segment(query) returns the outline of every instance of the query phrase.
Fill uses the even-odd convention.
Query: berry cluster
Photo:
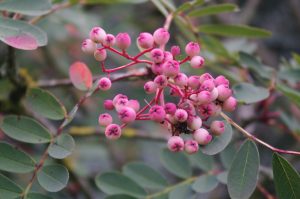
[[[108,78],[110,73],[130,67],[140,63],[143,63],[150,68],[154,76],[153,80],[149,81],[144,84],[144,89],[147,94],[154,94],[153,99],[142,108],[137,100],[128,98],[125,94],[118,94],[111,100],[104,100],[104,108],[107,110],[116,110],[122,125],[113,123],[113,119],[109,113],[100,114],[99,119],[99,124],[106,127],[105,134],[108,139],[118,139],[122,133],[121,129],[128,124],[138,120],[151,120],[161,124],[171,132],[171,136],[168,141],[168,148],[175,152],[184,150],[188,153],[194,153],[199,150],[199,145],[206,145],[211,142],[214,136],[219,136],[224,132],[225,128],[224,122],[216,120],[208,123],[208,119],[219,115],[222,110],[232,112],[236,107],[237,103],[236,99],[232,96],[232,91],[229,86],[229,81],[223,76],[218,76],[214,78],[208,73],[197,75],[188,76],[181,71],[181,64],[188,62],[192,68],[199,69],[203,67],[205,62],[204,58],[200,56],[200,47],[198,43],[194,42],[188,43],[185,47],[186,58],[178,60],[181,51],[179,46],[172,46],[170,51],[165,50],[165,46],[170,38],[169,32],[163,28],[159,28],[152,34],[146,32],[140,33],[137,39],[137,44],[141,52],[135,56],[129,56],[125,50],[131,46],[131,37],[126,33],[120,33],[117,35],[107,34],[101,27],[94,27],[90,33],[90,38],[85,40],[82,44],[82,49],[84,52],[94,54],[95,59],[101,63],[102,71],[108,75],[100,79],[98,83],[99,89],[105,91],[111,88],[111,80]],[[105,61],[107,57],[107,51],[120,55],[131,61],[128,64],[110,69],[105,68]],[[175,97],[176,103],[172,102],[165,103],[164,94],[166,91],[170,91],[170,95]],[[193,138],[185,141],[179,136],[182,134],[191,134]],[[145,60],[139,58],[143,56],[149,57]],[[113,47],[116,46],[119,50]]]

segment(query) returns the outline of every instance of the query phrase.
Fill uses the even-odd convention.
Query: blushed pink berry
[[[216,86],[222,85],[222,84],[230,86],[229,85],[229,80],[224,77],[225,76],[219,75],[221,76],[217,76],[214,81]]]
[[[204,118],[210,117],[211,116],[215,114],[217,110],[218,106],[213,103],[207,103],[209,104],[204,104],[199,106],[198,111],[201,117],[202,116]]]
[[[173,59],[173,55],[168,51],[164,51],[164,58],[163,62],[172,61]]]
[[[138,100],[137,100],[132,99],[128,101],[127,106],[131,108],[136,112],[140,109],[140,102],[139,104]]]
[[[188,86],[192,88],[193,89],[198,89],[200,86],[200,77],[198,76],[190,76],[188,79]]]
[[[137,39],[137,42],[140,47],[145,49],[152,48],[154,44],[154,39],[152,35],[152,34],[145,32],[141,33],[140,33]]]
[[[111,124],[107,126],[105,130],[105,136],[109,139],[114,140],[118,139],[121,135],[121,129],[119,125],[115,124]]]
[[[122,108],[127,106],[128,104],[128,99],[124,98],[120,98],[122,99],[118,99],[115,105],[116,112],[117,110],[119,112]]]
[[[128,97],[126,95],[122,94],[117,94],[113,99],[113,105],[117,105],[116,104],[119,99],[127,99],[128,101]]]
[[[189,154],[193,154],[195,153],[199,150],[199,146],[197,142],[198,141],[192,140],[187,140],[186,142],[185,140],[184,147],[185,151]]]
[[[149,81],[144,84],[144,89],[146,93],[151,94],[156,92],[157,88],[157,84],[156,83],[152,81]]]
[[[102,113],[104,114],[100,114],[98,120],[99,125],[104,126],[110,125],[111,124],[113,120],[110,114],[106,113]]]
[[[104,61],[107,57],[107,53],[105,49],[104,49],[98,48],[100,49],[96,49],[94,53],[94,56],[97,61]]]
[[[208,79],[208,80],[203,81],[201,84],[200,88],[201,90],[212,91],[215,86],[214,81],[212,79]]]
[[[173,152],[178,152],[183,151],[184,147],[184,142],[182,138],[178,136],[173,136],[169,138],[167,145],[168,145],[168,149]]]
[[[202,128],[199,129],[198,128],[195,132],[194,130],[193,137],[198,143],[198,144],[202,145],[206,145],[211,142],[212,138],[212,137],[206,129]]]
[[[164,59],[164,53],[161,49],[157,48],[153,49],[150,53],[150,56],[153,61],[153,62],[157,63],[161,63]]]
[[[187,120],[188,116],[188,114],[186,110],[182,109],[177,109],[174,115],[175,119],[180,122],[185,122]]]
[[[161,75],[163,72],[163,63],[154,63],[151,65],[151,69],[153,73],[157,75]]]
[[[171,49],[171,55],[172,53],[173,57],[177,57],[175,56],[180,55],[180,47],[178,46],[172,46]]]
[[[156,44],[161,45],[165,45],[169,40],[170,36],[169,32],[165,29],[164,28],[160,28],[158,29],[153,33],[153,37]]]
[[[119,119],[123,122],[126,123],[130,123],[134,121],[135,121],[136,117],[136,113],[132,108],[128,107],[122,107],[118,112]]]
[[[111,34],[107,34],[105,38],[104,37],[103,45],[105,46],[109,46],[110,47],[115,45],[116,41],[116,40],[115,36]]]
[[[104,40],[106,36],[106,33],[102,28],[98,27],[94,27],[90,32],[89,37],[90,35],[90,39],[96,43],[102,43]]]
[[[180,87],[182,87],[187,86],[188,82],[188,77],[183,73],[179,73],[173,78],[176,85]]]
[[[174,103],[168,102],[170,103],[166,103],[164,107],[165,112],[168,114],[173,114],[171,115],[175,114],[176,110],[176,105]]]
[[[186,54],[191,57],[198,55],[200,52],[200,47],[198,43],[194,42],[190,42],[186,45],[185,50]]]
[[[151,120],[155,121],[156,122],[160,122],[164,121],[165,117],[166,117],[166,113],[163,107],[158,105],[155,105],[151,107],[149,111],[149,113]]]
[[[218,97],[218,89],[216,87],[210,92],[211,94],[211,101],[213,101],[217,99]]]
[[[156,84],[158,88],[163,88],[167,86],[168,82],[167,77],[163,75],[159,75],[155,77],[154,81]]]
[[[201,75],[200,77],[200,81],[201,85],[205,80],[213,80],[213,78],[209,73],[205,73]]]
[[[180,71],[180,67],[179,62],[178,62],[174,60],[170,60],[172,61],[168,61],[163,64],[163,74],[168,77],[173,77],[177,75]]]
[[[105,77],[104,77],[100,79],[98,83],[98,85],[101,90],[106,91],[110,89],[111,87],[111,80],[109,78]]]
[[[90,39],[86,39],[82,42],[82,46],[81,48],[84,53],[86,53],[90,54],[94,53],[94,52],[96,48],[96,43],[95,43]]]
[[[111,100],[105,100],[104,103],[104,108],[107,110],[113,110],[114,108],[113,101]]]
[[[189,115],[195,115],[196,113],[195,107],[191,101],[189,100],[188,100],[184,101],[185,102],[179,104],[178,107],[185,110]]]
[[[208,91],[204,91],[206,90],[199,92],[197,95],[197,100],[198,104],[207,104],[211,102],[211,93]]]
[[[196,130],[200,128],[201,128],[202,124],[202,119],[200,117],[196,116],[189,116],[187,121],[188,127],[188,128],[192,130]]]
[[[222,107],[225,111],[230,112],[234,111],[237,105],[237,100],[233,97],[232,96],[230,97],[223,102],[223,106]]]
[[[191,67],[197,69],[202,68],[204,64],[205,61],[203,57],[199,56],[196,56],[192,57],[192,58],[190,62]]]
[[[224,101],[229,98],[232,94],[232,90],[226,85],[222,84],[217,87],[218,93],[218,100],[223,101]]]
[[[131,44],[131,39],[128,33],[119,33],[116,37],[116,44],[118,48],[122,50],[126,50]]]
[[[211,133],[214,135],[218,136],[224,133],[225,129],[225,125],[223,121],[220,121],[216,120],[212,122],[210,126]]]

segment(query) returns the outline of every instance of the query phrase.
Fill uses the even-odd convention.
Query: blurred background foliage
[[[52,92],[65,106],[69,112],[83,94],[70,85],[56,86],[48,86],[49,81],[68,78],[68,70],[71,63],[78,60],[85,62],[96,76],[102,74],[99,65],[92,56],[87,56],[81,52],[81,43],[93,26],[101,26],[108,32],[115,35],[120,32],[128,32],[134,41],[140,32],[152,32],[164,24],[166,14],[172,12],[178,14],[172,23],[170,30],[172,38],[167,48],[176,43],[182,47],[190,40],[198,40],[202,47],[202,54],[206,59],[206,67],[201,71],[187,67],[183,69],[190,74],[200,74],[207,70],[216,75],[222,74],[231,80],[241,103],[238,109],[231,115],[240,125],[272,145],[282,148],[300,150],[300,83],[300,11],[300,2],[296,0],[283,1],[277,0],[211,0],[204,5],[214,5],[222,3],[233,3],[237,5],[232,12],[213,15],[196,14],[200,9],[197,5],[187,10],[183,7],[179,11],[175,9],[189,1],[177,0],[134,0],[85,0],[79,1],[73,0],[73,5],[53,13],[39,21],[35,24],[48,34],[48,44],[33,51],[15,50],[0,42],[0,113],[4,115],[13,113],[39,116],[32,112],[25,102],[26,89],[33,86],[39,86]],[[104,111],[102,104],[104,99],[112,98],[116,93],[126,93],[129,97],[139,99],[142,104],[148,99],[143,90],[144,80],[115,82],[113,88],[108,92],[99,92],[85,102],[78,112],[70,127],[64,129],[74,137],[76,146],[71,156],[59,162],[66,166],[70,173],[70,181],[62,192],[47,194],[53,198],[102,198],[106,196],[95,186],[94,177],[99,173],[111,170],[119,170],[129,161],[141,161],[159,171],[173,184],[181,181],[165,169],[160,161],[160,152],[166,146],[165,139],[161,139],[166,132],[152,122],[136,122],[125,129],[123,138],[113,142],[106,140],[97,124],[98,115]],[[197,161],[193,160],[196,175],[212,168],[222,168],[226,167],[226,158],[231,158],[244,138],[238,133],[234,133],[233,144],[226,150],[228,154],[201,157],[197,167]],[[267,198],[262,188],[275,195],[274,185],[270,176],[272,155],[270,150],[259,146],[261,164],[259,186],[251,198]],[[242,24],[263,28],[273,33],[270,37],[256,38],[260,34],[237,35],[233,32],[225,33],[223,28],[212,31],[206,28],[201,30],[202,24]],[[28,152],[38,160],[45,146],[28,145],[15,142],[0,132],[0,139],[8,141]],[[267,89],[267,97],[251,100],[256,91],[239,94],[239,91],[246,92],[252,89],[239,88],[241,82],[247,82]],[[215,191],[203,194],[192,195],[187,198],[229,198],[225,184],[219,184]],[[13,175],[3,172],[23,186],[28,182],[30,175]],[[110,55],[106,65],[118,66],[125,63],[123,59],[114,55]],[[295,156],[286,156],[296,169],[300,170],[300,160]],[[130,54],[138,54],[137,45],[132,45],[129,50]],[[188,19],[191,25],[185,25],[184,20],[187,13],[191,15]],[[36,182],[32,190],[44,192]],[[56,126],[60,123],[45,120],[52,126]],[[55,0],[53,4],[66,3],[61,0]],[[173,198],[180,198],[179,194],[173,193]],[[267,36],[268,32],[263,32],[261,36]],[[202,168],[206,163],[208,168]]]

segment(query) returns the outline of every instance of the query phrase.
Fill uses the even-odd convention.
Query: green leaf
[[[175,175],[182,178],[186,178],[191,176],[192,172],[192,170],[190,162],[188,158],[185,154],[180,152],[176,153],[172,152],[167,149],[163,149],[160,155],[160,158],[163,165],[166,169]]]
[[[68,170],[63,166],[62,165],[54,164],[55,165],[50,165],[44,166],[38,174],[37,177],[39,184],[46,190],[50,192],[57,192],[61,190],[66,186],[68,182],[69,176]]]
[[[216,177],[212,175],[202,175],[193,183],[192,188],[195,191],[199,193],[205,193],[209,192],[213,190],[217,187],[218,183],[218,181]]]
[[[226,3],[222,4],[220,4],[216,5],[208,6],[201,9],[196,9],[187,14],[192,17],[196,17],[212,15],[229,12],[239,11],[238,7],[234,4]]]
[[[61,159],[63,159],[71,154],[75,146],[75,142],[72,136],[68,134],[63,134],[56,138],[55,142],[50,146],[49,151],[49,155],[54,158]]]
[[[63,119],[66,115],[66,110],[64,106],[58,101],[54,95],[49,92],[48,91],[37,88],[31,88],[28,93],[26,99],[32,110],[40,114],[45,117],[50,118],[48,119],[58,120]]]
[[[24,152],[17,149],[9,144],[8,144],[4,142],[0,142],[0,170],[17,173],[27,173],[33,171],[35,167],[35,162],[29,155]]]
[[[125,3],[134,3],[132,4],[144,3],[148,1],[149,0],[81,0],[80,3],[83,4],[110,4]]]
[[[229,169],[233,160],[234,156],[235,155],[237,150],[234,144],[235,143],[230,143],[220,154],[220,158],[223,165],[226,169]]]
[[[201,43],[203,44],[205,49],[218,55],[222,56],[226,58],[230,58],[230,55],[222,43],[217,39],[211,36],[207,35],[202,35],[200,39],[201,39]]]
[[[137,162],[131,162],[133,163],[126,164],[123,168],[123,173],[127,176],[131,178],[136,182],[142,186],[146,188],[155,189],[161,189],[168,185],[168,184],[165,178],[159,173],[152,168],[147,165],[143,163]]]
[[[19,196],[22,192],[22,188],[14,182],[7,177],[3,175],[0,172],[0,198],[7,199],[13,199]]]
[[[233,86],[233,91],[234,95],[239,102],[247,104],[255,103],[263,100],[269,97],[270,93],[268,89],[262,87],[254,86],[253,84],[247,83],[241,83]]]
[[[165,17],[167,17],[169,13],[168,12],[168,11],[165,7],[160,0],[151,0],[151,1],[157,8]]]
[[[284,80],[292,84],[297,84],[295,83],[300,82],[300,69],[296,69],[291,68],[287,69],[284,69],[279,71],[278,74],[279,79]]]
[[[12,47],[24,50],[33,50],[40,46],[45,46],[47,43],[47,36],[45,32],[39,28],[22,21],[10,19],[11,18],[6,18],[0,17],[0,40],[7,44],[8,45],[12,46]]]
[[[169,199],[194,199],[196,197],[195,194],[192,189],[190,184],[183,184],[185,185],[181,185],[172,190],[169,194]]]
[[[300,197],[300,177],[298,172],[294,169],[290,163],[277,153],[274,153],[273,156],[272,162],[274,178],[275,186],[279,199],[299,199]]]
[[[200,150],[198,150],[198,152],[194,154],[188,156],[191,158],[193,164],[197,166],[199,168],[205,171],[209,171],[213,169],[214,167],[214,160],[213,156],[210,156],[205,154]]]
[[[28,117],[24,116],[23,116],[10,115],[5,117],[2,123],[1,128],[5,134],[12,138],[22,142],[39,144],[40,143],[45,143],[50,142],[51,138],[51,136],[47,129],[40,124],[36,121]]]
[[[258,150],[256,145],[253,141],[247,140],[241,147],[238,152],[235,156],[228,174],[228,188],[229,194],[232,199],[245,199],[249,198],[255,189],[258,178],[258,172],[260,163]]]
[[[136,198],[128,195],[122,194],[119,194],[115,195],[111,195],[104,198],[106,199],[138,199]]]
[[[201,5],[206,1],[202,0],[195,0],[197,1],[192,1],[186,2],[182,4],[178,7],[174,13],[174,15],[177,15],[178,13],[186,11],[186,10],[190,9],[194,6],[199,6]]]
[[[28,194],[26,199],[53,199],[51,197],[43,195],[44,194],[36,193],[30,193]]]
[[[296,104],[299,108],[300,106],[300,92],[298,92],[298,91],[288,87],[285,85],[281,83],[277,83],[276,86],[277,89],[281,92],[287,97],[289,98],[289,100]]]
[[[232,128],[230,124],[228,122],[224,121],[225,125],[225,130],[223,134],[219,136],[215,136],[210,143],[202,148],[202,152],[205,154],[210,155],[214,155],[224,150],[229,143],[230,143],[232,136]]]
[[[228,171],[224,171],[220,173],[216,176],[218,180],[218,181],[224,184],[227,184],[228,175]]]
[[[146,196],[147,194],[143,188],[138,184],[134,181],[128,177],[120,173],[116,172],[106,172],[99,175],[97,176],[95,180],[97,187],[99,188],[105,193],[110,195],[115,194],[124,194],[129,195],[135,197],[142,198]]]
[[[46,14],[51,9],[51,5],[49,1],[50,0],[6,0],[0,3],[0,10],[5,11],[13,12],[26,15],[35,16]]]
[[[245,37],[267,37],[271,36],[271,32],[264,30],[265,29],[256,28],[244,25],[232,25],[226,24],[228,25],[220,24],[209,24],[205,25],[202,25],[199,27],[199,31],[205,33],[209,34],[213,34],[223,36]]]

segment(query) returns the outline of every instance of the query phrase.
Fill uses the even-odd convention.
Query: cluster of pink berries
[[[182,60],[176,60],[181,51],[179,46],[172,46],[170,51],[165,50],[165,46],[170,38],[170,34],[166,29],[162,28],[157,29],[153,34],[142,32],[137,39],[137,44],[141,52],[135,56],[129,56],[125,50],[131,46],[131,37],[126,33],[119,33],[116,37],[111,34],[107,34],[101,27],[94,27],[90,33],[90,38],[85,40],[82,45],[83,52],[94,54],[95,59],[101,63],[102,71],[108,75],[99,80],[99,89],[106,91],[111,88],[111,82],[109,78],[110,73],[130,67],[140,63],[143,63],[150,68],[155,77],[144,84],[144,89],[146,93],[154,95],[152,100],[142,108],[137,100],[129,99],[125,94],[118,94],[111,100],[105,100],[104,107],[107,110],[116,110],[122,125],[114,124],[111,115],[107,113],[100,114],[99,119],[99,124],[106,127],[105,134],[108,139],[118,139],[121,135],[121,129],[128,124],[138,120],[151,120],[161,124],[171,132],[171,136],[168,141],[168,148],[172,151],[181,151],[185,150],[188,153],[194,153],[199,150],[199,145],[206,145],[211,142],[214,136],[219,136],[225,131],[225,122],[216,120],[209,123],[208,119],[219,115],[222,110],[232,112],[236,107],[237,103],[236,99],[232,96],[232,91],[229,86],[229,81],[223,76],[218,76],[214,78],[208,73],[197,75],[188,76],[181,71],[181,64],[188,62],[192,68],[198,69],[203,67],[205,59],[200,56],[200,47],[198,43],[192,42],[188,43],[185,47],[186,58]],[[105,68],[105,61],[107,57],[107,51],[120,55],[131,61],[128,64],[110,69]],[[172,102],[165,103],[164,93],[169,90],[170,95],[176,97],[176,103]],[[182,134],[191,134],[193,139],[184,141],[180,136]],[[150,58],[148,59],[139,59],[143,56]],[[116,46],[119,50],[113,47]]]

